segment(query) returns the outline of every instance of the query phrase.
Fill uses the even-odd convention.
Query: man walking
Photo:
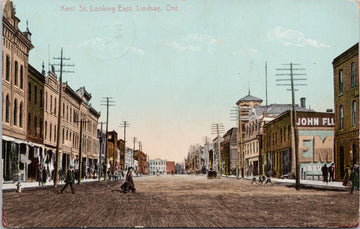
[[[334,168],[334,164],[333,162],[329,168],[329,172],[330,176],[329,181],[332,181],[333,183],[334,179],[334,175],[335,171]]]
[[[323,180],[324,182],[328,183],[328,169],[325,163],[324,165],[321,170],[322,170]]]
[[[64,186],[60,192],[62,195],[63,193],[63,192],[66,188],[69,184],[70,185],[72,194],[76,194],[75,193],[74,187],[73,189],[74,177],[73,166],[70,166],[70,168],[67,172],[66,178],[65,181],[66,185]]]

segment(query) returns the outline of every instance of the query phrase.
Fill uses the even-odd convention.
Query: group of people
[[[130,167],[127,172],[125,181],[120,187],[123,193],[126,193],[130,191],[133,193],[137,192],[136,191],[133,180],[132,173],[132,167]],[[75,194],[75,191],[73,186],[74,182],[74,171],[73,166],[70,166],[70,168],[67,172],[66,174],[65,185],[61,190],[60,193],[63,194],[63,191],[70,185],[71,190],[72,194]]]
[[[330,167],[327,167],[327,166],[325,163],[321,169],[323,178],[323,181],[327,183],[330,181],[334,181],[334,176],[335,172],[334,163],[332,163]]]

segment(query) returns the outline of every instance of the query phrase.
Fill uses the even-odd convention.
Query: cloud
[[[201,47],[197,46],[196,47],[191,45],[185,46],[180,45],[180,44],[175,41],[165,41],[165,43],[167,46],[175,48],[179,50],[192,51],[199,51]]]
[[[177,41],[165,41],[165,45],[175,48],[179,50],[189,51],[193,51],[208,50],[211,54],[212,50],[212,47],[213,49],[216,44],[221,44],[224,42],[225,38],[217,39],[207,34],[192,33],[187,35],[186,35],[183,40],[179,42]]]
[[[133,52],[139,56],[141,56],[141,58],[144,54],[145,53],[144,50],[143,50],[139,48],[133,47],[135,46],[131,46],[127,48],[129,49],[128,50],[132,51]]]
[[[244,48],[240,49],[236,51],[232,52],[232,55],[236,56],[235,55],[245,54],[250,55],[248,54],[252,55],[256,54],[260,51],[259,50],[251,48]]]
[[[327,48],[331,46],[324,43],[321,43],[315,40],[309,38],[305,38],[303,33],[299,31],[295,30],[293,30],[285,29],[279,26],[278,26],[273,29],[273,30],[269,31],[267,35],[270,40],[276,40],[282,43],[283,45],[288,46],[294,46],[299,47],[310,46],[318,48]]]

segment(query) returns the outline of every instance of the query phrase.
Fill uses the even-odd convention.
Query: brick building
[[[137,172],[141,174],[146,174],[145,169],[146,171],[147,161],[147,157],[145,153],[139,150],[135,150],[134,155],[134,161],[135,159],[138,163],[138,170]]]
[[[28,58],[30,50],[34,47],[31,43],[31,34],[28,28],[23,32],[19,30],[18,26],[20,19],[15,16],[15,11],[12,0],[4,0],[2,3],[2,27],[3,31],[2,44],[2,112],[2,156],[3,180],[13,180],[19,173],[19,167],[24,166],[24,163],[28,163],[26,148],[29,144],[26,140],[27,114],[27,100],[26,96],[28,92]],[[21,179],[26,179],[23,175]]]
[[[27,106],[28,104],[27,112],[27,138],[31,143],[28,147],[29,149],[28,154],[28,158],[31,162],[26,168],[26,164],[24,167],[25,173],[28,180],[37,180],[39,169],[38,171],[38,166],[44,167],[45,163],[45,155],[43,142],[44,136],[43,130],[44,118],[44,86],[45,80],[44,76],[33,67],[29,63],[28,68],[29,69],[28,76],[28,81]],[[17,106],[15,101],[14,106]],[[16,123],[15,118],[14,123]]]
[[[334,86],[335,121],[335,172],[337,180],[340,180],[344,175],[344,171],[347,165],[351,166],[354,164],[359,164],[359,67],[359,57],[358,53],[359,48],[359,44],[357,43],[333,60]]]
[[[175,162],[173,161],[166,161],[166,174],[175,174]]]
[[[334,160],[333,147],[334,125],[334,113],[308,112],[304,112],[296,111],[298,135],[299,141],[298,148],[300,168],[300,178],[305,179],[307,175],[311,174],[321,176],[321,167],[325,162],[329,167]],[[265,161],[265,174],[274,177],[289,177],[294,178],[296,171],[295,143],[294,138],[294,132],[291,124],[292,114],[291,110],[282,114],[273,120],[265,124],[263,130],[263,158]]]

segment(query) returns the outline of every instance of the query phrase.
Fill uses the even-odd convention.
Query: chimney
[[[307,98],[303,97],[301,98],[300,99],[300,103],[302,108],[306,108],[306,99]]]
[[[333,109],[326,109],[326,112],[329,113],[333,113]]]

